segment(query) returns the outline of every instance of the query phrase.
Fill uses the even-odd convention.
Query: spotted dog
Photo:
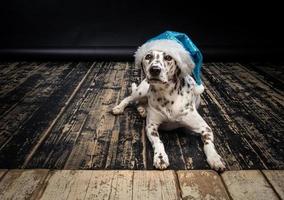
[[[154,50],[149,52],[142,58],[141,65],[146,76],[146,78],[142,81],[138,87],[134,84],[132,84],[132,94],[124,99],[120,104],[113,108],[113,114],[121,114],[130,102],[137,102],[143,103],[138,105],[138,111],[142,116],[146,116],[146,130],[147,136],[151,143],[154,150],[154,156],[153,160],[154,166],[158,169],[166,169],[169,165],[169,160],[162,142],[160,139],[158,129],[171,130],[180,127],[185,127],[201,135],[202,140],[204,144],[204,152],[207,158],[207,161],[213,170],[222,171],[226,168],[225,167],[219,154],[217,153],[213,143],[214,139],[212,130],[200,115],[197,110],[200,102],[200,95],[196,95],[193,91],[193,88],[195,81],[189,74],[184,76],[181,72],[176,60],[171,56],[162,51]],[[147,102],[145,105],[145,98]]]

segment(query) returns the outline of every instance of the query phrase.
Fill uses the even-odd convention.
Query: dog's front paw
[[[169,160],[167,154],[164,152],[156,152],[154,156],[153,163],[153,164],[155,167],[156,168],[161,170],[166,169],[169,165]]]
[[[121,114],[122,114],[124,110],[118,105],[119,106],[115,106],[112,110],[112,114],[116,115]]]
[[[222,172],[225,171],[226,168],[224,162],[222,160],[221,156],[216,153],[216,154],[213,155],[207,158],[207,161],[211,168],[218,172]]]

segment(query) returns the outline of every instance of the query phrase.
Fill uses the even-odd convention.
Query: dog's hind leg
[[[147,96],[148,88],[149,90],[149,85],[145,79],[140,83],[141,84],[137,87],[135,83],[132,84],[132,91],[131,95],[122,100],[119,105],[115,106],[112,110],[112,113],[116,115],[118,114],[122,114],[124,110],[131,102],[138,101],[146,97]]]

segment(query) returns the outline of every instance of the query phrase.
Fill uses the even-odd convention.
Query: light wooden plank
[[[225,200],[230,199],[228,195],[220,177],[215,171],[207,170],[195,170],[193,171],[177,171],[178,178],[181,190],[181,193],[182,199],[197,199],[195,200],[212,199]]]
[[[47,178],[45,182],[46,186],[44,191],[42,191],[40,196],[38,196],[38,199],[48,200],[53,199],[84,199],[88,186],[89,183],[92,176],[92,171],[69,170],[61,170],[59,171],[55,171],[50,173]]]
[[[278,199],[277,195],[276,194],[265,179],[265,178],[260,171],[256,170],[245,170],[243,171],[229,171],[222,173],[222,177],[227,188],[233,200],[243,200],[245,199],[248,200],[271,200]]]
[[[284,170],[264,170],[262,171],[266,177],[269,181],[270,183],[281,198],[284,199]]]
[[[123,200],[132,199],[132,189],[133,175],[133,171],[115,171],[111,170],[113,171],[93,171],[93,175],[91,180],[89,184],[88,190],[86,194],[85,199],[100,200],[110,199],[111,200]]]
[[[0,199],[36,199],[35,197],[37,193],[37,192],[42,185],[48,173],[48,170],[39,169],[37,170],[15,170],[7,171],[9,172],[5,175],[0,183]]]
[[[168,171],[134,171],[133,186],[133,199],[138,200],[157,200],[155,199],[171,200],[180,199],[180,195],[178,191],[178,186],[176,180],[175,172],[171,170],[166,170]]]
[[[89,184],[89,185],[85,198],[87,200],[91,200],[102,199],[100,200],[108,199],[109,196],[111,192],[111,188],[112,180],[114,175],[113,171],[94,171],[92,178]]]

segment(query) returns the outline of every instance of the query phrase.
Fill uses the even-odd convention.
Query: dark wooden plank
[[[206,160],[206,157],[203,151],[203,144],[201,140],[200,136],[193,134],[190,130],[180,129],[178,131],[178,135],[180,143],[180,146],[185,164],[186,169],[210,169],[210,168]]]
[[[53,68],[48,67],[46,62],[39,67],[35,76],[39,78],[35,81],[39,83],[35,85],[33,80],[32,83],[25,83],[30,80],[28,77],[24,83],[19,85],[20,89],[16,89],[12,95],[17,101],[12,102],[11,99],[5,100],[9,108],[7,108],[0,118],[0,133],[1,131],[0,149],[9,141],[18,130],[33,114],[47,99],[54,91],[60,83],[63,76],[66,76],[73,67],[73,65],[69,65],[65,64],[57,66]],[[21,96],[22,93],[19,94],[15,91],[20,91],[23,90],[27,92]],[[24,85],[29,86],[29,88],[21,87]]]
[[[181,148],[180,140],[178,136],[181,132],[180,129],[176,129],[178,130],[168,131],[161,131],[159,132],[162,143],[163,142],[165,149],[166,152],[168,156],[170,165],[169,168],[170,169],[186,169],[185,159],[182,151]],[[151,159],[153,159],[153,155],[155,154],[151,154]]]
[[[249,74],[245,73],[239,66],[231,67],[215,64],[204,68],[204,77],[210,81],[207,85],[210,91],[219,102],[220,108],[227,118],[223,124],[224,128],[228,127],[227,135],[230,134],[227,138],[228,145],[235,157],[244,169],[251,168],[256,168],[279,167],[283,166],[283,162],[279,158],[279,153],[276,151],[281,151],[281,143],[276,141],[282,138],[279,135],[279,131],[284,130],[279,127],[283,126],[278,124],[273,129],[278,131],[273,131],[265,121],[261,118],[266,117],[265,113],[268,113],[253,98],[259,97],[257,95],[253,96],[256,92],[250,87],[249,82],[246,78]],[[268,132],[272,132],[276,133],[274,143],[265,139],[269,137]],[[257,81],[251,75],[250,79]],[[273,145],[280,147],[277,150]],[[260,101],[265,103],[265,100],[261,99]],[[281,117],[274,120],[276,121],[282,118]],[[240,90],[246,90],[241,92]],[[217,144],[221,144],[218,141]],[[239,148],[241,146],[244,148]]]
[[[117,100],[117,96],[121,82],[119,85],[116,81],[112,82],[114,80],[123,81],[125,67],[127,67],[127,65],[120,63],[116,64],[110,63],[106,66],[103,66],[101,73],[96,77],[94,91],[96,95],[92,97],[91,102],[87,108],[88,117],[79,137],[73,149],[65,166],[66,169],[73,168],[92,168],[99,169],[105,167],[108,153],[109,146],[111,143],[111,138],[116,136],[112,134],[112,130],[114,126],[116,118],[109,112],[114,105]]]
[[[88,97],[92,92],[93,82],[96,77],[96,73],[100,70],[101,66],[94,63],[77,86],[70,97],[68,98],[69,103],[65,102],[66,109],[61,111],[56,118],[52,127],[49,127],[49,132],[43,140],[42,138],[42,144],[38,145],[37,149],[34,149],[34,152],[30,159],[26,164],[26,168],[53,168],[62,169],[66,162],[74,144],[79,136],[82,128],[86,120],[87,116],[87,110],[81,109],[84,103]]]
[[[141,118],[136,110],[136,106],[129,106],[122,115],[116,116],[117,120],[116,125],[113,130],[118,134],[118,144],[116,144],[116,156],[112,163],[112,167],[120,169],[146,169],[146,157],[145,132],[144,128],[145,124],[145,119]],[[142,78],[141,69],[137,68],[131,64],[125,72],[124,81],[122,82],[122,86],[116,104],[118,103],[127,96],[131,94],[131,84],[135,83],[139,84]]]
[[[23,163],[25,161],[26,157],[31,149],[36,143],[42,133],[48,128],[52,121],[56,116],[64,105],[69,96],[90,67],[91,66],[85,63],[81,63],[76,66],[69,66],[68,69],[64,70],[64,73],[60,73],[58,81],[50,85],[52,92],[40,102],[40,107],[36,109],[33,113],[20,127],[19,129],[19,125],[17,131],[11,134],[13,136],[9,140],[9,142],[2,146],[0,156],[0,167],[13,168],[20,167]],[[31,104],[34,105],[34,102]]]
[[[260,63],[252,63],[250,64],[245,64],[244,66],[248,69],[254,72],[257,72],[265,82],[271,84],[272,87],[279,90],[283,91],[284,89],[283,84],[284,86],[284,66],[279,64],[277,65],[270,63],[264,63],[266,64]]]

